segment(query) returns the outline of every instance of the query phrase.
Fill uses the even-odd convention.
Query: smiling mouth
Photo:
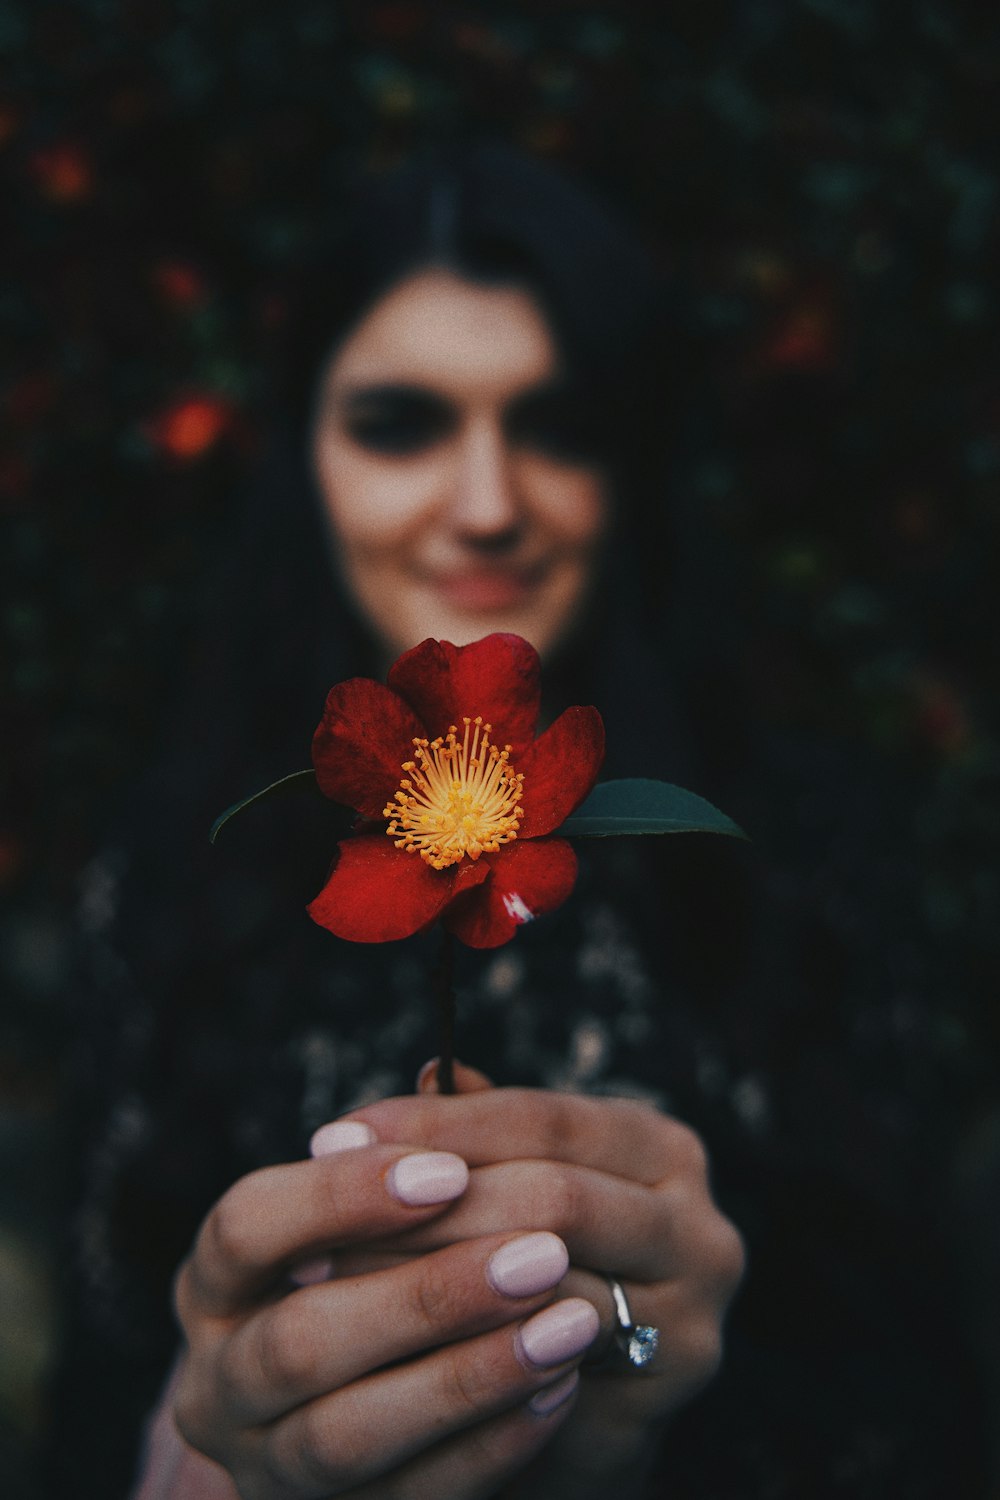
[[[436,592],[454,607],[472,611],[486,611],[512,607],[525,602],[532,596],[541,580],[544,569],[536,567],[531,569],[473,569],[434,577],[431,582]]]

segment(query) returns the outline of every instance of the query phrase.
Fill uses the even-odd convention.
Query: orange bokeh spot
[[[73,203],[87,198],[93,190],[94,174],[91,160],[82,148],[71,143],[65,143],[37,151],[31,159],[31,169],[42,194],[51,201],[59,203]]]
[[[202,456],[216,444],[230,426],[233,414],[229,403],[217,396],[190,397],[177,402],[162,413],[149,425],[148,433],[155,446],[172,457],[182,461],[192,461]]]
[[[823,370],[831,367],[836,361],[835,335],[830,308],[818,303],[808,303],[793,310],[779,326],[764,348],[763,359],[766,366],[773,368],[808,370]]]
[[[204,281],[197,269],[187,263],[179,261],[163,261],[153,269],[152,280],[158,292],[166,302],[179,309],[189,309],[206,301],[207,292]]]

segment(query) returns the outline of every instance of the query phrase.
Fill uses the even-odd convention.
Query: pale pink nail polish
[[[565,1403],[575,1392],[579,1384],[579,1373],[574,1369],[555,1382],[536,1393],[528,1403],[530,1410],[537,1415],[542,1416],[550,1415]]]
[[[518,1297],[532,1296],[555,1287],[565,1274],[569,1264],[568,1252],[560,1237],[548,1232],[538,1232],[510,1241],[498,1249],[489,1259],[486,1269],[487,1278],[494,1289],[504,1295]]]
[[[599,1315],[593,1305],[583,1299],[573,1298],[557,1302],[538,1313],[522,1326],[518,1335],[518,1351],[531,1366],[548,1367],[579,1356],[592,1344],[600,1329]]]
[[[290,1274],[290,1279],[297,1287],[305,1287],[322,1283],[330,1279],[333,1273],[333,1260],[329,1257],[321,1257],[301,1262],[293,1268]]]
[[[431,1152],[410,1154],[398,1160],[386,1175],[386,1186],[391,1196],[409,1206],[426,1206],[452,1200],[460,1196],[468,1184],[469,1172],[467,1165],[460,1157],[448,1152]]]
[[[310,1142],[310,1154],[314,1157],[320,1157],[373,1144],[377,1139],[375,1133],[369,1125],[359,1121],[334,1121],[319,1128],[312,1136]]]

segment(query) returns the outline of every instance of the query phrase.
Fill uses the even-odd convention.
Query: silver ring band
[[[633,1320],[624,1289],[615,1278],[608,1276],[607,1279],[614,1303],[618,1327],[614,1337],[617,1345],[633,1368],[641,1369],[649,1364],[657,1352],[660,1334],[658,1329],[651,1325],[636,1325]]]

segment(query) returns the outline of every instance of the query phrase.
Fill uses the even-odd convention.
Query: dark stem
[[[444,931],[440,960],[435,973],[440,1035],[440,1047],[437,1080],[437,1087],[440,1094],[455,1094],[454,1067],[455,996],[453,981],[455,944],[453,934]]]

